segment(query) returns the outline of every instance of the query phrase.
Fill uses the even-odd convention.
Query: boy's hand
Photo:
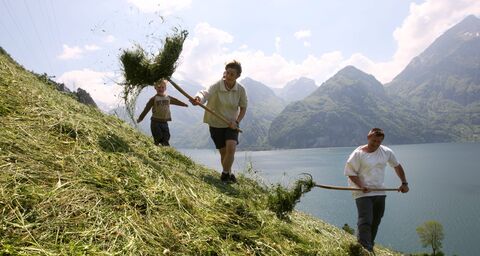
[[[238,128],[238,124],[234,121],[230,122],[229,123],[229,128],[235,130],[239,129]]]
[[[196,97],[192,100],[190,100],[191,104],[197,106],[195,105],[200,105],[201,103],[200,99],[198,96]]]

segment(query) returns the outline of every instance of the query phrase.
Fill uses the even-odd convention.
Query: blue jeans
[[[385,200],[386,196],[373,196],[369,197],[365,197],[357,198],[356,203],[358,214],[358,223],[357,221],[358,234],[357,235],[358,241],[363,247],[369,251],[373,251],[374,243],[377,232],[382,218],[384,214],[385,206]]]
[[[167,122],[161,122],[153,120],[151,120],[151,132],[154,140],[154,144],[157,145],[169,146],[169,142],[170,136],[169,127]]]

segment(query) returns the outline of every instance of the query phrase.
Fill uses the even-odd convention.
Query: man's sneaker
[[[222,178],[220,178],[222,182],[228,182],[230,177],[231,176],[227,173],[222,172],[221,177]]]
[[[229,178],[230,180],[230,182],[235,183],[237,182],[237,180],[233,173],[231,173]]]

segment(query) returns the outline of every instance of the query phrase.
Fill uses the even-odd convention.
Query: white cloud
[[[88,51],[89,52],[96,51],[101,49],[102,48],[95,44],[89,44],[82,46],[84,47],[77,46],[73,46],[71,47],[65,44],[63,46],[63,51],[60,55],[56,56],[60,59],[65,60],[78,59],[82,58],[84,53]]]
[[[400,27],[395,30],[393,34],[398,46],[395,53],[390,61],[384,62],[374,63],[371,69],[376,78],[383,82],[389,82],[409,63],[411,59],[423,52],[433,41],[444,33],[449,28],[453,26],[469,15],[480,15],[480,1],[476,0],[464,0],[460,1],[440,0],[428,0],[420,4],[411,3],[409,14]]]
[[[85,50],[90,51],[95,51],[101,49],[100,47],[94,44],[89,44],[91,45],[85,45],[84,48]]]
[[[119,96],[123,88],[112,81],[116,78],[112,72],[100,72],[89,69],[83,69],[81,70],[75,70],[63,73],[63,74],[55,80],[60,83],[64,83],[69,89],[75,91],[80,87],[89,93],[97,104],[102,110],[107,111],[112,109],[120,104],[120,98]]]
[[[163,15],[169,15],[175,12],[188,7],[191,5],[191,0],[129,0],[127,1],[135,6],[142,12],[149,13],[158,12]]]
[[[117,40],[116,39],[113,35],[109,35],[105,37],[103,41],[106,43],[111,43]]]
[[[202,83],[213,82],[212,77],[215,72],[217,78],[221,77],[223,71],[217,71],[216,65],[217,66],[228,60],[222,57],[229,54],[225,49],[227,45],[233,42],[233,36],[226,32],[211,26],[207,23],[199,23],[194,30],[193,37],[186,40],[184,44],[182,55],[179,61],[180,65],[177,72],[173,75],[179,78],[191,78]],[[245,51],[241,49],[238,51]]]
[[[311,45],[312,44],[308,41],[304,41],[303,45],[306,47],[310,47]]]
[[[63,47],[63,51],[60,55],[56,56],[60,59],[64,60],[73,59],[77,59],[81,58],[81,54],[83,53],[83,50],[79,47],[78,46],[70,47],[68,45],[64,44]]]
[[[281,52],[280,51],[280,47],[281,39],[278,35],[275,39],[275,48],[277,53]]]
[[[449,28],[459,22],[469,14],[480,15],[480,1],[469,0],[457,1],[435,0],[428,0],[421,4],[411,4],[410,13],[403,23],[393,34],[398,46],[391,59],[384,61],[375,61],[361,53],[356,53],[346,57],[339,51],[328,52],[321,55],[309,55],[304,60],[297,62],[289,60],[279,54],[279,50],[281,41],[279,37],[275,38],[276,53],[268,55],[261,51],[250,48],[232,47],[234,40],[233,35],[204,23],[198,24],[185,43],[180,64],[174,76],[180,79],[188,78],[199,82],[205,86],[209,85],[220,79],[226,62],[235,59],[241,62],[244,70],[241,78],[250,77],[272,87],[282,87],[288,82],[301,76],[305,76],[314,79],[319,85],[343,68],[348,65],[352,65],[367,73],[374,75],[378,80],[384,83],[388,82],[404,68],[412,58],[418,55],[439,36]],[[296,32],[296,37],[306,39],[312,34],[305,30]],[[304,45],[309,47],[309,41],[304,41]],[[235,50],[225,52],[226,48]]]
[[[275,53],[268,55],[261,51],[241,47],[236,50],[228,52],[224,50],[234,41],[232,36],[228,33],[213,27],[206,23],[201,23],[196,26],[191,36],[185,43],[181,58],[180,64],[176,72],[173,76],[179,79],[191,79],[199,82],[205,86],[209,85],[220,79],[223,73],[225,63],[233,59],[240,61],[244,70],[242,77],[250,77],[272,87],[282,87],[288,82],[301,76],[306,76],[316,80],[318,84],[328,78],[341,68],[340,65],[344,59],[340,52],[334,52],[323,54],[321,57],[309,56],[302,63],[297,63],[289,61],[279,54]],[[280,38],[276,37],[276,42],[280,42]]]
[[[295,38],[300,40],[303,39],[311,37],[311,31],[309,30],[301,30],[296,32],[295,31],[294,36]]]

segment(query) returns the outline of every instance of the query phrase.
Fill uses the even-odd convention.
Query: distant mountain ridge
[[[290,102],[304,99],[306,97],[311,93],[318,87],[313,79],[311,79],[304,77],[300,77],[300,78],[293,80],[289,82],[282,88],[278,92],[278,96],[287,101]]]
[[[384,143],[398,144],[431,142],[474,141],[480,140],[480,20],[474,16],[470,16],[447,31],[421,54],[412,60],[406,68],[385,87],[373,77],[353,67],[344,68],[323,84],[318,89],[305,99],[291,104],[273,121],[269,133],[268,144],[280,148],[350,146],[364,143],[366,132],[373,127],[382,127],[388,132]]]
[[[443,99],[450,100],[463,106],[480,100],[480,20],[472,15],[471,15],[447,31],[433,42],[426,50],[412,60],[402,72],[389,83],[385,85],[391,94],[396,94],[401,97],[416,100],[420,100],[431,99],[436,100]]]
[[[304,100],[291,103],[272,123],[269,133],[269,142],[273,147],[284,148],[302,148],[340,146],[349,146],[364,143],[365,139],[365,132],[372,127],[382,127],[390,132],[385,142],[393,143],[426,141],[421,138],[422,125],[412,109],[406,108],[388,97],[382,84],[371,75],[365,73],[352,66],[347,66],[323,84],[314,92]],[[407,128],[412,126],[418,127],[417,131]]]

